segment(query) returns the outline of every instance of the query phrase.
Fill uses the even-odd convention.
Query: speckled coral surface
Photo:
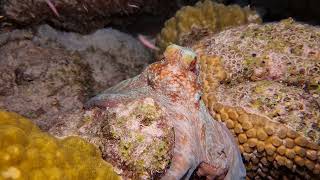
[[[243,26],[219,33],[219,36],[214,36],[203,41],[207,46],[205,53],[209,55],[216,55],[222,58],[224,69],[227,71],[229,80],[238,80],[249,79],[254,81],[259,80],[271,80],[284,82],[290,85],[299,85],[303,86],[304,84],[313,85],[309,83],[319,84],[313,81],[319,80],[320,41],[319,27],[295,23],[290,19],[278,23],[270,23],[262,26],[253,24],[248,26]]]
[[[209,44],[203,53],[220,57],[226,77],[222,82],[226,89],[232,88],[230,95],[236,99],[240,96],[242,100],[253,103],[260,96],[270,99],[274,103],[272,106],[268,100],[261,100],[260,105],[256,104],[251,106],[263,114],[276,121],[282,122],[308,137],[312,138],[315,142],[319,143],[319,115],[320,61],[320,31],[317,27],[295,23],[290,19],[277,23],[272,23],[261,26],[252,24],[252,25],[236,28],[222,32],[218,35],[204,40],[202,43]],[[248,83],[247,81],[255,82],[266,81],[267,88],[254,91],[249,89],[251,87],[259,88],[257,83]],[[222,102],[229,95],[220,93],[219,101]],[[246,94],[251,92],[257,94]],[[274,111],[279,111],[277,115]],[[289,116],[293,118],[291,122]],[[271,82],[279,82],[273,84]],[[231,94],[237,94],[236,96]]]
[[[267,81],[251,82],[246,81],[233,86],[227,85],[222,85],[217,88],[216,92],[217,102],[223,102],[226,106],[242,107],[247,111],[254,114],[261,114],[275,121],[288,126],[307,137],[312,141],[318,143],[320,138],[319,135],[319,127],[317,117],[319,116],[318,112],[319,104],[315,101],[313,96],[296,87],[289,87],[279,83],[272,83]]]
[[[319,103],[320,71],[319,67],[320,59],[320,32],[319,27],[298,23],[289,18],[280,22],[260,25],[254,24],[233,28],[222,32],[216,35],[207,36],[197,43],[193,48],[200,56],[200,64],[201,68],[200,75],[204,92],[204,100],[212,115],[219,120],[224,122],[238,139],[239,147],[246,162],[249,178],[276,178],[289,177],[318,179],[320,174],[319,153],[320,116]]]

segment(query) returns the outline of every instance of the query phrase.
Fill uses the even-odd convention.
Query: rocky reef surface
[[[138,40],[131,36],[111,28],[101,29],[87,35],[83,35],[76,33],[71,33],[59,31],[56,30],[47,25],[43,25],[38,27],[35,35],[32,40],[37,44],[43,47],[48,47],[61,48],[71,52],[78,53],[83,61],[89,65],[94,82],[92,82],[94,94],[114,85],[119,82],[139,74],[145,67],[153,61],[152,53],[142,45]]]
[[[33,120],[44,130],[48,130],[51,126],[60,121],[62,117],[65,121],[71,112],[81,110],[85,101],[94,94],[123,80],[136,75],[140,73],[146,65],[150,63],[151,55],[139,42],[132,37],[128,35],[112,29],[103,29],[88,35],[82,35],[74,33],[69,33],[57,31],[46,25],[42,25],[34,30],[16,30],[9,32],[0,34],[0,108],[17,112]]]
[[[141,14],[148,14],[166,17],[166,16],[175,11],[178,7],[178,1],[164,0],[117,0],[99,1],[59,0],[7,0],[0,2],[0,12],[7,22],[14,23],[21,26],[26,25],[32,25],[42,23],[44,22],[49,23],[58,28],[70,31],[84,33],[88,33],[111,24],[116,24],[120,25],[132,21]]]

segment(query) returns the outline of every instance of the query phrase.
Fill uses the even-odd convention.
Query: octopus
[[[167,48],[162,59],[150,65],[139,75],[131,79],[122,82],[117,85],[106,90],[89,100],[85,107],[86,111],[96,112],[95,119],[102,116],[103,112],[109,112],[108,118],[100,118],[100,124],[107,124],[108,129],[106,135],[102,139],[107,139],[100,144],[104,158],[119,170],[122,177],[136,178],[141,179],[184,179],[195,178],[218,179],[244,179],[246,174],[239,150],[233,136],[222,123],[213,119],[210,115],[205,105],[201,99],[201,88],[198,76],[199,71],[196,54],[192,50],[176,45],[170,45]],[[168,144],[166,154],[159,161],[166,160],[159,170],[142,170],[138,173],[135,162],[130,166],[122,161],[124,154],[119,152],[119,140],[123,145],[125,140],[134,132],[140,132],[139,139],[147,139],[147,137],[153,137],[152,142],[158,142],[160,135],[162,140],[167,139]],[[125,146],[128,151],[130,159],[144,157],[140,162],[141,167],[146,167],[141,164],[154,157],[153,146],[144,146],[145,140],[141,140],[136,145]],[[150,117],[143,120],[135,119],[128,115],[132,112],[138,112],[133,108],[138,103],[151,104],[159,110],[154,114],[152,108],[142,112],[139,116]],[[98,123],[94,119],[79,128],[79,135],[90,132],[97,136],[99,130],[95,131]],[[144,156],[147,148],[150,157]],[[117,124],[122,124],[122,128],[116,128]],[[124,117],[131,117],[126,121]],[[113,117],[109,114],[113,111]],[[124,130],[126,133],[119,133]],[[146,124],[146,119],[149,120]]]

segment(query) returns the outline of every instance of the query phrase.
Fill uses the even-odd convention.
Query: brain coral
[[[157,44],[163,51],[169,44],[174,43],[180,45],[190,45],[190,43],[198,40],[202,37],[212,32],[214,33],[233,26],[240,25],[253,22],[260,22],[261,20],[259,16],[253,11],[248,8],[241,8],[240,6],[236,5],[225,6],[225,5],[213,2],[209,0],[205,0],[204,2],[198,2],[194,7],[190,6],[186,6],[181,9],[177,11],[176,15],[167,21],[166,22],[161,32],[157,38]]]
[[[260,176],[260,178],[280,178],[280,176],[293,176],[303,178],[319,178],[320,168],[320,108],[320,28],[295,22],[291,18],[280,22],[261,25],[254,24],[233,28],[211,36],[207,36],[192,47],[200,55],[201,77],[204,93],[203,98],[212,115],[218,120],[224,122],[238,139],[240,149],[245,159],[249,177]]]
[[[0,110],[0,179],[38,180],[42,179],[57,180],[64,179],[68,180],[81,179],[92,179],[99,180],[108,179],[113,180],[120,179],[114,171],[111,165],[103,161],[100,153],[97,148],[78,137],[70,137],[59,140],[48,134],[42,132],[30,121],[16,114]]]

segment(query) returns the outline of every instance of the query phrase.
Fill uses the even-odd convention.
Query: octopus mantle
[[[132,121],[132,119],[124,122],[125,126],[117,130],[115,127],[114,118],[108,119],[109,127],[108,131],[115,130],[112,135],[117,139],[126,139],[122,136],[129,136],[134,131],[139,131],[143,134],[159,134],[168,139],[170,159],[162,167],[162,171],[156,173],[163,179],[188,179],[195,174],[199,177],[205,177],[209,179],[223,178],[230,179],[240,179],[245,177],[245,169],[237,146],[232,136],[224,125],[214,120],[209,114],[204,104],[201,100],[201,89],[197,78],[196,55],[190,50],[174,45],[170,45],[166,50],[162,60],[151,65],[137,77],[125,81],[105,91],[99,95],[93,98],[87,103],[86,107],[88,111],[113,112],[118,118],[122,114],[129,114],[134,111],[133,104],[140,103],[144,103],[148,101],[159,109],[160,114],[148,117],[150,123],[146,123],[138,120]],[[106,147],[112,143],[107,140],[101,146],[105,159],[118,168],[125,177],[143,178],[154,177],[152,170],[136,175],[134,171],[125,170],[121,159],[123,155],[114,149]],[[95,119],[84,125],[80,128],[79,132],[83,134],[94,131],[98,125],[99,118],[92,118]],[[142,153],[137,156],[138,151],[133,150],[128,153],[130,157],[143,157]],[[139,143],[132,149],[147,149],[149,146],[143,146],[143,143]],[[151,114],[152,110],[147,110],[143,115]],[[119,135],[123,128],[126,128],[126,133]],[[118,141],[113,141],[113,146],[117,146]],[[154,126],[153,131],[149,130],[151,126]],[[98,141],[102,139],[108,137],[101,137]],[[169,140],[172,136],[173,141]],[[114,134],[118,133],[119,137]],[[164,131],[168,133],[160,133]],[[138,152],[146,152],[142,150]]]

